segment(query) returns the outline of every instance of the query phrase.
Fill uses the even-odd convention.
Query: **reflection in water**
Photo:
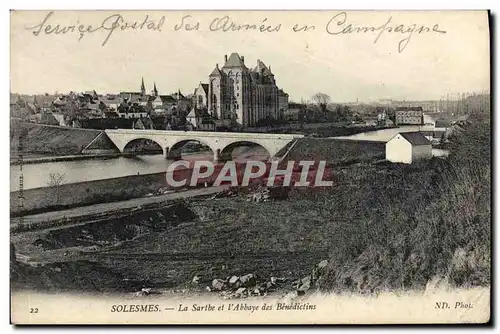
[[[375,141],[381,141],[386,142],[393,138],[396,134],[402,132],[425,131],[433,131],[433,127],[419,126],[401,126],[403,127],[385,129],[373,131],[365,132],[349,136],[341,137],[334,137],[336,138],[340,138],[360,140]]]
[[[431,127],[425,126],[402,126],[404,127],[385,129],[379,130],[361,133],[349,136],[341,137],[334,137],[337,138],[357,140],[374,141],[386,142],[393,138],[397,134],[401,132],[426,131],[432,132],[435,130]],[[450,154],[448,150],[432,148],[432,155],[436,157],[446,157]]]
[[[26,189],[48,186],[51,174],[59,174],[64,176],[64,183],[71,183],[119,177],[131,175],[157,173],[166,171],[168,167],[173,161],[165,159],[160,153],[159,155],[144,155],[132,157],[122,157],[103,159],[97,159],[74,161],[66,161],[32,164],[25,164],[22,168],[24,187]],[[252,159],[263,160],[269,157],[266,152],[260,147],[250,148],[246,147],[236,148],[232,155],[239,161]],[[10,168],[10,191],[14,191],[19,189],[19,177],[21,174],[20,165],[12,165]],[[213,160],[213,153],[209,151],[182,156],[186,160]]]

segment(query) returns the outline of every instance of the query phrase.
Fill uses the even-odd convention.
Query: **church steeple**
[[[157,95],[158,97],[158,92],[156,87],[156,83],[154,81],[154,87],[152,93],[152,95],[156,97]]]
[[[143,77],[142,76],[141,87],[141,94],[144,95],[146,94],[146,91]]]

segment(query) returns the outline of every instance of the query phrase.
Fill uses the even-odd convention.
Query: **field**
[[[341,169],[333,177],[337,181],[331,189],[296,188],[289,193],[289,199],[279,201],[249,202],[243,194],[235,197],[209,198],[184,202],[177,207],[177,211],[150,211],[130,216],[125,220],[113,220],[75,227],[15,234],[12,239],[21,254],[41,254],[34,259],[68,262],[63,273],[46,272],[47,277],[54,276],[57,282],[48,285],[70,290],[82,288],[82,282],[75,286],[71,278],[78,266],[78,275],[95,277],[95,283],[84,283],[87,288],[94,289],[101,284],[103,288],[127,289],[121,284],[116,284],[118,278],[126,277],[145,282],[158,288],[187,288],[195,275],[203,276],[209,283],[213,278],[254,273],[262,277],[284,277],[290,281],[307,275],[315,265],[345,247],[346,239],[367,240],[369,236],[360,235],[359,217],[373,212],[372,208],[377,202],[376,192],[382,191],[367,180],[377,184],[388,177],[396,179],[404,173],[410,178],[422,180],[416,187],[427,187],[432,180],[433,173],[422,174],[422,166],[407,170],[399,166],[379,167],[365,165]],[[365,199],[364,203],[353,204],[360,197]],[[393,183],[387,188],[395,187]]]

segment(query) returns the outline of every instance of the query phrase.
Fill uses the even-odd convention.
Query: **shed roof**
[[[446,127],[450,127],[452,125],[452,121],[450,120],[444,119],[440,119],[435,121],[435,127],[441,128]]]
[[[431,142],[420,132],[417,131],[413,132],[401,132],[397,134],[401,135],[404,138],[414,146],[427,145],[431,145]]]

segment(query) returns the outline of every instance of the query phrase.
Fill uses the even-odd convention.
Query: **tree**
[[[60,186],[65,183],[65,178],[64,174],[58,173],[50,173],[49,176],[48,186],[50,187],[54,187],[55,188],[56,196],[56,202],[58,205],[60,198]]]
[[[325,112],[327,109],[328,102],[329,104],[331,100],[330,96],[324,93],[318,92],[312,98],[313,101],[318,104],[321,109],[322,112]]]

